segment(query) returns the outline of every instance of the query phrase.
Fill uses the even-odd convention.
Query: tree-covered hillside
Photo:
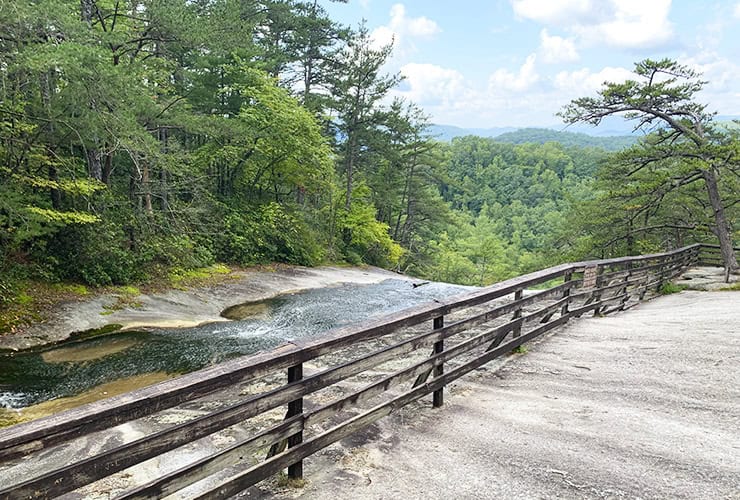
[[[533,143],[543,144],[549,142],[556,142],[566,147],[573,146],[585,148],[598,148],[609,151],[618,151],[631,146],[637,142],[638,136],[626,136],[596,137],[581,133],[577,133],[540,128],[525,128],[512,132],[503,133],[495,138],[499,141],[516,144]]]
[[[470,136],[454,139],[448,150],[444,178],[439,185],[443,198],[451,208],[455,221],[436,237],[432,236],[426,255],[415,258],[413,271],[439,280],[477,284],[486,284],[544,267],[558,259],[552,250],[556,244],[557,229],[565,223],[564,217],[574,201],[591,198],[592,176],[606,155],[606,151],[595,149],[566,148],[556,143],[513,145],[499,142],[495,139]]]

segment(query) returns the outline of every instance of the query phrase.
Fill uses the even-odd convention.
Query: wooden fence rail
[[[718,246],[696,244],[666,253],[566,264],[531,273],[443,301],[422,305],[362,324],[336,329],[321,337],[298,340],[272,350],[236,359],[158,384],[41,419],[0,430],[0,465],[6,465],[54,450],[63,453],[65,442],[188,403],[231,387],[264,387],[260,391],[186,422],[170,426],[124,444],[112,446],[83,459],[70,458],[66,465],[31,477],[5,478],[0,470],[0,498],[48,498],[65,494],[188,444],[254,418],[288,407],[283,419],[274,419],[238,442],[133,489],[121,492],[118,499],[163,498],[210,476],[209,487],[194,494],[198,498],[227,498],[286,468],[290,477],[301,477],[303,459],[431,392],[434,407],[442,406],[445,385],[546,332],[584,314],[606,314],[631,307],[691,265],[717,262]],[[259,451],[267,454],[263,460],[253,460]]]

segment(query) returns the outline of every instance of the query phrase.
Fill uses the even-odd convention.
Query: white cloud
[[[551,64],[565,62],[573,62],[579,60],[579,55],[574,44],[573,40],[564,38],[557,36],[550,36],[545,28],[540,33],[540,40],[541,42],[539,51],[543,61]]]
[[[371,38],[374,46],[377,48],[383,47],[391,43],[395,43],[396,39],[396,34],[390,27],[386,26],[380,26],[373,30],[371,34]]]
[[[615,47],[632,49],[653,48],[671,40],[674,35],[672,23],[668,19],[672,0],[510,0],[515,13],[521,18],[532,20],[545,25],[561,27],[573,33],[581,44],[604,45]]]
[[[402,56],[415,52],[415,40],[432,37],[441,31],[436,22],[424,16],[413,18],[407,17],[405,5],[399,3],[392,6],[390,12],[390,19],[387,25],[380,26],[372,31],[371,36],[374,44],[378,47],[394,42],[394,54]]]
[[[735,5],[733,13],[735,18],[736,18],[740,19],[740,2],[737,2]]]
[[[463,75],[455,70],[431,64],[410,63],[403,66],[400,71],[405,77],[403,89],[396,92],[420,105],[428,104],[439,105],[454,105],[454,103],[463,101],[470,96]]]
[[[407,25],[409,35],[416,37],[428,37],[434,35],[440,31],[439,26],[433,21],[423,16],[417,18],[409,19]]]
[[[698,101],[707,104],[709,111],[716,111],[720,114],[727,115],[740,115],[740,93],[737,87],[737,82],[740,78],[740,65],[733,60],[728,59],[713,51],[704,51],[690,57],[684,56],[680,58],[681,63],[689,66],[702,74],[702,79],[708,82],[698,97]]]
[[[692,56],[684,55],[679,58],[680,62],[702,74],[701,79],[708,82],[703,89],[695,98],[697,102],[707,104],[709,111],[715,111],[723,115],[740,115],[740,94],[736,82],[740,80],[740,64],[713,51],[704,51]],[[561,71],[553,78],[552,82],[555,92],[563,101],[582,96],[594,96],[603,86],[604,82],[620,83],[630,79],[638,78],[631,70],[621,67],[606,67],[596,72],[586,68],[573,71]]]
[[[479,85],[468,80],[457,70],[432,64],[408,63],[401,68],[401,72],[406,78],[400,89],[394,91],[394,95],[406,98],[420,105],[433,116],[435,122],[481,127],[503,124],[514,126],[530,126],[534,124],[551,124],[559,121],[554,115],[560,107],[584,91],[576,88],[566,91],[556,86],[552,80],[545,78],[537,72],[537,56],[531,53],[517,70],[501,68],[492,73],[486,85]],[[565,88],[569,86],[564,75],[560,84]],[[573,80],[576,81],[584,75],[573,75]]]
[[[576,26],[572,29],[582,37],[584,41],[594,44],[606,43],[607,45],[625,48],[647,48],[657,46],[670,40],[673,36],[672,26],[668,19],[671,4],[671,0],[618,0],[614,5],[614,16],[609,21],[597,24]]]
[[[494,85],[483,88],[476,88],[457,70],[430,64],[422,64],[412,63],[404,65],[401,70],[406,78],[401,89],[394,92],[395,95],[407,98],[423,106],[426,112],[431,113],[436,123],[456,123],[466,126],[485,126],[490,123],[501,122],[517,125],[532,124],[532,109],[542,110],[542,103],[532,103],[539,98],[523,91],[534,64],[533,54],[516,74],[501,69],[492,79],[502,81],[507,88]],[[522,90],[514,99],[510,98],[516,89]]]
[[[594,72],[588,68],[572,71],[562,71],[555,75],[553,82],[554,87],[569,99],[580,96],[591,96],[601,89],[605,82],[620,83],[637,77],[632,71],[621,67],[606,67],[597,72]]]
[[[557,24],[566,23],[572,20],[587,16],[594,9],[590,0],[511,0],[512,6],[516,15],[522,18],[529,19],[545,24]]]
[[[521,92],[527,90],[539,80],[539,75],[536,70],[535,66],[536,58],[536,54],[530,54],[517,73],[504,69],[498,69],[489,77],[489,87],[494,90],[500,90],[516,92]]]

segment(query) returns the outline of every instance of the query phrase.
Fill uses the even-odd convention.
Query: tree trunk
[[[52,83],[53,75],[51,71],[47,71],[41,79],[41,95],[45,110],[49,119],[49,132],[53,135],[55,131],[54,122],[51,111]],[[53,209],[60,211],[62,203],[61,190],[54,188],[50,188],[50,195]],[[59,180],[58,171],[52,160],[48,165],[48,179],[58,186]],[[52,158],[56,156],[52,144],[47,147],[47,157]]]
[[[706,170],[702,172],[710,202],[714,215],[717,235],[723,262],[727,273],[734,273],[738,271],[738,263],[734,251],[732,238],[729,223],[726,218],[717,180],[716,174],[712,168]]]
[[[160,174],[160,182],[161,186],[160,199],[160,207],[162,211],[166,213],[169,209],[168,183],[168,174],[165,169],[161,169]]]
[[[94,7],[94,0],[80,0],[81,14],[81,20],[90,26],[92,24],[92,20]]]
[[[304,80],[303,103],[302,101],[303,106],[314,112],[317,112],[312,107],[307,105],[310,98],[311,87],[313,76],[313,60],[310,55],[307,60],[304,67]]]
[[[88,148],[86,157],[87,155],[88,168],[90,177],[97,180],[102,182],[103,178],[103,171],[100,151],[96,148]]]
[[[102,175],[101,180],[104,184],[109,185],[110,181],[110,177],[112,173],[113,169],[113,161],[112,154],[105,154],[105,159],[103,165]]]
[[[143,162],[142,175],[142,179],[143,201],[144,209],[148,215],[153,213],[152,199],[150,177],[149,166],[147,162]]]
[[[353,174],[355,155],[355,148],[354,144],[355,138],[353,134],[348,140],[346,151],[346,158],[345,162],[346,170],[346,186],[345,209],[348,213],[351,207],[353,182]]]
[[[169,209],[168,176],[167,170],[162,166],[160,166],[160,201],[161,205],[160,207],[163,212],[167,212]],[[168,129],[159,126],[158,131],[158,136],[161,146],[162,152],[167,155],[169,148],[169,143]]]
[[[62,206],[62,202],[61,193],[58,189],[52,188],[50,190],[50,194],[52,205],[53,210],[60,210]],[[48,165],[48,179],[53,182],[58,183],[59,180],[57,168],[52,165]]]

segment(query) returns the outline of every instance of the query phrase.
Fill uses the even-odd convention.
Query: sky
[[[408,0],[404,2],[384,0],[349,0],[348,4],[321,0],[333,20],[356,27],[364,18],[377,46],[393,41],[394,51],[384,70],[389,73],[399,72],[406,78],[393,93],[419,104],[435,123],[470,128],[545,126],[556,126],[562,122],[554,114],[573,98],[594,95],[605,81],[623,81],[631,77],[635,62],[648,58],[672,58],[701,72],[708,83],[698,99],[722,115],[740,115],[740,1],[732,0]]]

